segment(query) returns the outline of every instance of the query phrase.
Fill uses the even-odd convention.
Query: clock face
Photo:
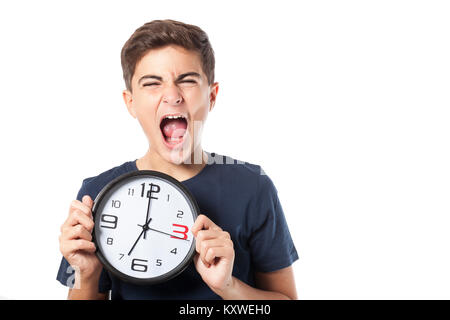
[[[99,193],[94,203],[93,212],[95,224],[93,238],[97,248],[97,255],[105,268],[123,280],[138,284],[154,284],[169,280],[183,271],[191,261],[195,251],[195,240],[192,234],[191,229],[199,212],[196,201],[190,193],[181,183],[169,176],[156,171],[142,170],[122,175],[111,182]]]

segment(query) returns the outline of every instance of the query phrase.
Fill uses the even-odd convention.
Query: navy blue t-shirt
[[[290,266],[297,259],[298,255],[290,234],[275,186],[259,165],[247,163],[213,153],[208,153],[208,164],[195,176],[182,182],[194,196],[200,208],[200,213],[205,215],[225,231],[229,232],[234,245],[235,257],[232,275],[255,288],[254,272],[269,272]],[[99,292],[107,293],[111,289],[111,299],[221,299],[203,281],[192,262],[184,272],[167,282],[149,286],[136,285],[121,281],[103,268],[99,284]],[[84,180],[77,196],[80,201],[85,194],[94,199],[104,186],[120,175],[137,170],[136,161],[130,161],[100,174]],[[63,256],[56,280],[72,288],[74,280],[74,271]]]

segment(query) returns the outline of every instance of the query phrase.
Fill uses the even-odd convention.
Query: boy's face
[[[213,108],[218,90],[218,82],[208,86],[207,78],[202,69],[200,58],[196,52],[190,51],[178,46],[171,45],[157,49],[153,49],[146,53],[136,65],[134,74],[132,78],[132,93],[127,90],[123,91],[123,97],[131,115],[139,121],[149,141],[151,150],[167,161],[178,164],[183,162],[191,163],[191,155],[195,149],[201,150],[201,130],[209,112]]]

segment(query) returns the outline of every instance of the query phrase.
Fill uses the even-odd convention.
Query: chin
[[[186,140],[176,148],[171,148],[169,149],[165,147],[167,146],[163,146],[162,145],[163,149],[162,155],[165,160],[169,162],[177,165],[186,164],[190,164],[192,163],[191,158],[191,156],[193,152],[192,144],[190,140],[191,139],[185,139]]]

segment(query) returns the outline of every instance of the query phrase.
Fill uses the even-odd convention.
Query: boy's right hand
[[[92,232],[94,227],[94,223],[91,210],[93,205],[93,201],[88,195],[84,195],[81,202],[77,200],[72,201],[69,211],[69,215],[67,219],[61,227],[61,234],[59,238],[60,250],[64,257],[73,268],[78,272],[80,277],[86,280],[94,276],[99,276],[102,269],[101,264],[95,253],[96,248],[92,240]]]

